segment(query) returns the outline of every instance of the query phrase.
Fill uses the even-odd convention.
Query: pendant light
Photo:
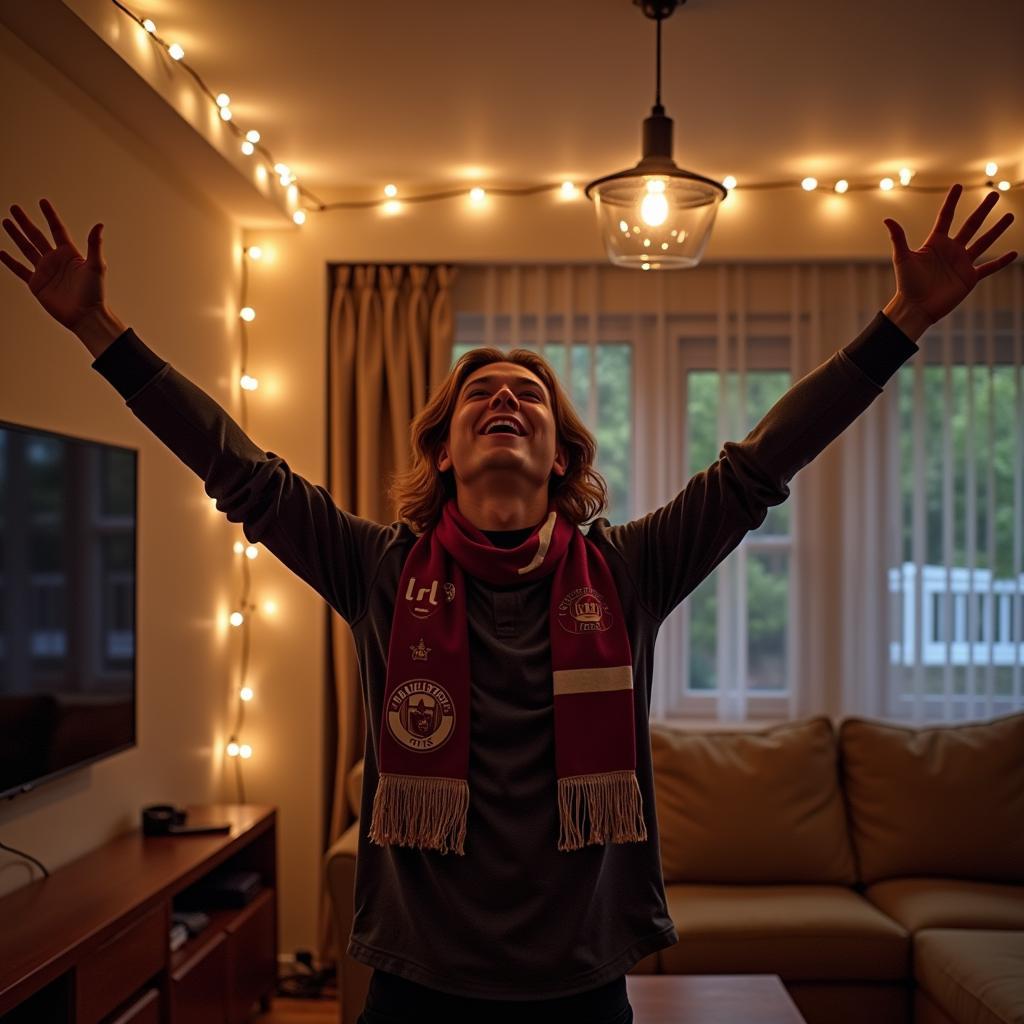
[[[642,136],[643,156],[634,167],[592,181],[585,189],[586,197],[592,198],[609,260],[614,264],[635,269],[686,269],[698,265],[706,247],[720,202],[727,196],[727,188],[713,179],[679,168],[672,159],[672,119],[665,115],[660,93],[661,61],[661,22],[686,0],[632,0],[646,16],[657,21],[657,74],[656,99],[650,115],[644,120]]]

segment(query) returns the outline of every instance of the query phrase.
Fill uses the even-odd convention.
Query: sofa
[[[824,715],[762,727],[688,727],[684,720],[652,724],[650,731],[661,859],[669,910],[679,933],[678,943],[645,957],[629,973],[778,974],[808,1024],[1024,1024],[1024,712],[987,721],[913,728],[857,717],[846,717],[837,727]],[[352,921],[358,819],[324,856],[336,928],[341,1024],[355,1024],[364,1002],[372,970],[344,954]],[[362,763],[349,774],[347,796],[358,814]]]

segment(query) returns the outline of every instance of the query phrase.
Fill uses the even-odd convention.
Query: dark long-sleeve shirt
[[[204,481],[206,492],[251,543],[261,543],[320,594],[350,626],[356,644],[367,725],[353,924],[346,951],[357,960],[434,989],[471,998],[536,1001],[584,992],[622,975],[641,958],[679,940],[666,906],[661,866],[648,726],[656,635],[667,615],[790,493],[787,484],[882,393],[884,382],[919,348],[880,311],[859,336],[789,388],[744,440],[724,442],[719,458],[662,507],[622,525],[596,518],[586,535],[600,548],[615,581],[627,626],[633,661],[637,772],[648,835],[647,843],[595,845],[560,853],[549,632],[550,577],[499,590],[466,575],[471,682],[470,799],[464,856],[370,843],[367,836],[378,779],[379,741],[392,617],[402,565],[417,538],[406,523],[378,524],[336,507],[327,490],[295,473],[282,456],[256,446],[221,406],[146,346],[130,327],[91,364],[120,392],[131,412]]]

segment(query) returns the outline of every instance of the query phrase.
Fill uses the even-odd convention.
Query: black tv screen
[[[0,797],[10,797],[136,744],[136,682],[135,678],[137,450],[0,421]]]

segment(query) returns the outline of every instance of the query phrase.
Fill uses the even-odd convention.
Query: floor
[[[336,1000],[298,1000],[279,997],[274,997],[270,1011],[265,1014],[254,1014],[250,1019],[249,1024],[339,1024],[339,1007]]]

